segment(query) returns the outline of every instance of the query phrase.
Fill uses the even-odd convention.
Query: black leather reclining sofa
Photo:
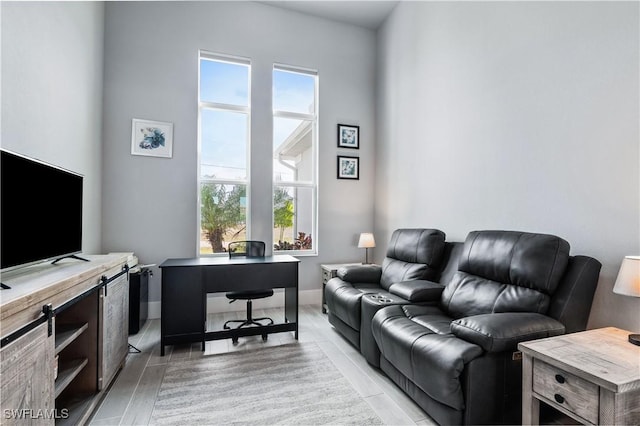
[[[464,243],[446,241],[443,231],[431,229],[400,229],[393,232],[382,266],[358,265],[341,268],[337,276],[327,283],[325,293],[331,324],[360,350],[369,363],[380,368],[431,417],[440,424],[514,424],[520,422],[521,399],[521,363],[517,350],[518,342],[585,330],[601,266],[600,262],[588,256],[569,256],[569,242],[553,235],[508,231],[474,231],[469,234]]]

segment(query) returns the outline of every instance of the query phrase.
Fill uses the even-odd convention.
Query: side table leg
[[[600,388],[599,407],[599,424],[609,424],[611,425],[616,424],[620,424],[619,419],[616,419],[616,395],[612,392],[606,389]]]
[[[322,313],[326,315],[327,311],[325,307],[326,306],[325,291],[326,285],[326,281],[325,283],[323,279],[322,288]]]
[[[533,386],[533,360],[531,356],[523,354],[522,374],[523,374],[522,381],[522,425],[539,425],[539,400],[534,397],[532,392]]]

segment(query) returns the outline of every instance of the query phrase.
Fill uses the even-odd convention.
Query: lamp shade
[[[374,235],[371,233],[361,233],[359,238],[358,247],[359,248],[371,248],[375,247],[375,242]]]
[[[623,260],[612,292],[617,294],[635,297],[640,297],[640,256],[626,256]]]

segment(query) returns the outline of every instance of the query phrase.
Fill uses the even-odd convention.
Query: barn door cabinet
[[[128,351],[128,267],[137,261],[134,257],[120,254],[116,255],[86,256],[91,262],[63,261],[59,264],[24,268],[19,274],[3,275],[3,282],[12,288],[1,292],[0,319],[2,323],[2,346],[0,350],[0,399],[2,424],[86,424],[107,388],[124,364]]]
[[[128,353],[129,297],[128,279],[127,275],[122,275],[100,288],[100,316],[102,323],[100,330],[101,334],[98,341],[101,345],[99,352],[101,358],[100,363],[99,390],[104,389],[112,380],[122,364],[123,364]]]
[[[54,362],[54,336],[48,336],[48,325],[45,321],[21,337],[0,349],[0,369],[1,423],[5,425],[28,424],[54,424],[53,418],[44,418],[46,414],[53,413],[54,405],[54,370],[51,368]],[[25,416],[36,417],[29,414],[31,413],[37,414],[40,409],[43,418],[36,421],[25,420]]]

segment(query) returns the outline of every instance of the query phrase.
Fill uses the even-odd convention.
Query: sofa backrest
[[[387,291],[392,284],[399,282],[419,279],[437,281],[439,274],[441,261],[445,245],[445,235],[442,231],[435,229],[398,229],[393,232],[388,245],[386,256],[382,264],[381,286]]]
[[[459,259],[458,270],[446,286],[441,298],[441,308],[454,318],[497,312],[527,312],[546,313],[549,309],[551,297],[561,281],[569,260],[569,243],[558,236],[512,231],[473,231],[467,237]]]
[[[445,285],[451,281],[458,269],[458,265],[464,246],[464,242],[445,242],[445,246],[441,263],[441,270],[438,282]]]
[[[565,327],[565,333],[571,333],[586,329],[595,292],[597,287],[601,265],[599,261],[591,257],[585,256],[571,256],[565,273],[559,285],[551,299],[547,315],[561,322]]]

